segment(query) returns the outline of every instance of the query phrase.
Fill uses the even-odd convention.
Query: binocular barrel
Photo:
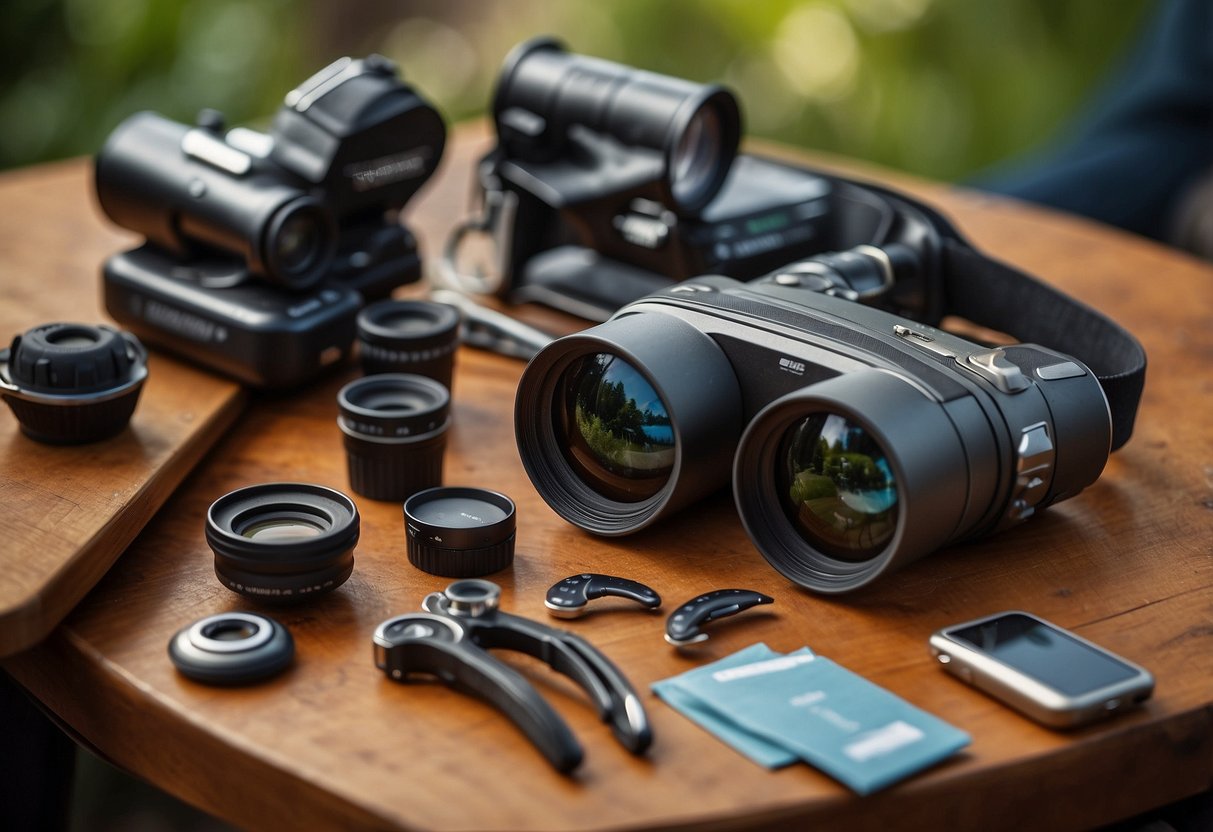
[[[102,209],[116,224],[146,236],[149,241],[182,257],[217,249],[243,258],[249,269],[273,283],[297,289],[313,286],[325,275],[336,249],[336,229],[330,212],[323,202],[304,190],[258,171],[258,161],[225,143],[218,133],[202,128],[192,128],[148,111],[132,116],[116,128],[96,159],[96,191]]]
[[[626,145],[660,150],[664,157],[665,178],[676,206],[688,210],[700,209],[717,193],[735,156],[741,135],[740,111],[734,95],[722,86],[698,84],[568,52],[558,41],[544,38],[523,43],[507,58],[494,96],[493,112],[502,142],[519,156],[541,158],[559,148],[571,127],[578,126],[615,138]]]

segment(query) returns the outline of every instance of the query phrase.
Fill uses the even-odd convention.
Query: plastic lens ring
[[[247,612],[227,612],[206,617],[178,631],[170,641],[168,650],[171,661],[184,676],[204,684],[221,685],[238,685],[254,683],[278,674],[290,665],[294,656],[294,640],[284,626],[269,617]]]

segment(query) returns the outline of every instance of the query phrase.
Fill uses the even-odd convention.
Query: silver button
[[[967,364],[960,364],[974,371],[995,385],[1001,392],[1014,394],[1028,388],[1031,384],[1019,367],[1008,360],[1003,349],[993,349],[968,355]]]
[[[1038,377],[1043,380],[1056,380],[1068,378],[1079,377],[1087,374],[1084,368],[1075,362],[1068,361],[1058,363],[1037,368],[1035,372]]]

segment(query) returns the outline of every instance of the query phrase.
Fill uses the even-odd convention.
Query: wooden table
[[[372,665],[371,631],[388,616],[417,609],[423,595],[448,583],[407,565],[400,506],[357,499],[364,523],[354,575],[342,590],[279,616],[297,638],[298,662],[287,674],[259,687],[230,690],[203,687],[180,678],[166,658],[166,644],[176,629],[204,615],[247,606],[216,582],[202,529],[208,503],[232,488],[261,481],[301,480],[348,488],[333,396],[352,368],[295,396],[259,400],[154,519],[96,589],[46,641],[3,665],[75,731],[114,761],[195,805],[247,828],[567,829],[796,827],[1025,829],[1087,827],[1207,790],[1213,783],[1213,380],[1213,269],[1149,242],[1045,211],[897,176],[883,177],[943,207],[985,251],[1012,261],[1112,314],[1142,340],[1152,361],[1136,434],[1092,489],[1006,534],[929,557],[855,595],[825,599],[794,588],[768,567],[742,533],[728,494],[718,495],[641,535],[613,540],[593,538],[562,521],[539,498],[520,468],[510,414],[521,363],[467,350],[459,354],[445,482],[502,489],[518,503],[518,553],[514,568],[494,577],[504,586],[503,609],[543,620],[545,587],[569,573],[592,569],[643,579],[673,604],[707,589],[742,585],[774,595],[775,606],[715,628],[712,639],[694,654],[675,652],[662,641],[663,617],[621,608],[569,624],[608,654],[644,693],[657,738],[649,756],[636,760],[620,748],[574,688],[530,660],[511,660],[531,674],[587,747],[586,761],[575,777],[561,777],[496,711],[439,686],[394,684]],[[805,765],[772,773],[755,766],[646,693],[649,684],[761,640],[783,652],[807,645],[972,734],[971,748],[941,766],[863,800]],[[1147,666],[1157,675],[1156,697],[1137,712],[1068,735],[1041,728],[942,673],[926,653],[926,637],[939,626],[1010,607],[1032,610]],[[413,211],[429,252],[464,209],[471,160],[484,146],[483,130],[458,132],[442,173]],[[82,195],[31,222],[80,221]],[[20,175],[53,178],[62,168]]]

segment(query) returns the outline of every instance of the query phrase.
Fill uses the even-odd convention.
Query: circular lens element
[[[459,578],[475,578],[501,570],[513,563],[516,521],[514,503],[505,495],[483,489],[468,487],[438,487],[417,493],[404,502],[403,509],[409,561],[417,568],[434,575]]]
[[[722,125],[719,117],[714,109],[705,107],[697,111],[679,140],[672,159],[671,186],[675,198],[679,204],[692,204],[704,199],[703,192],[714,185],[719,166],[728,159],[722,159]]]
[[[312,267],[322,248],[323,230],[322,224],[315,216],[305,212],[298,212],[289,217],[280,228],[272,244],[274,248],[273,258],[283,272],[291,274],[307,270]]]
[[[353,570],[353,551],[360,533],[360,519],[354,503],[342,493],[316,484],[274,483],[247,487],[233,491],[214,502],[207,513],[206,538],[215,555],[215,572],[220,581],[234,592],[269,603],[292,602],[327,593],[344,583]]]
[[[637,502],[652,497],[666,485],[673,469],[676,445],[672,422],[667,407],[652,385],[636,368],[620,357],[609,353],[596,353],[576,359],[565,371],[557,388],[557,405],[552,415],[569,465],[586,485],[606,497],[623,502]]]
[[[460,313],[450,305],[426,301],[385,300],[366,306],[357,317],[359,352],[364,373],[368,375],[384,373],[407,373],[426,376],[449,388],[451,384],[455,352],[459,344]]]
[[[120,432],[129,421],[147,375],[146,350],[133,334],[108,327],[71,323],[54,323],[38,326],[14,337],[9,348],[0,350],[0,393],[21,424],[22,431],[32,439],[53,444],[75,444],[99,440]]]
[[[779,467],[775,477],[788,518],[807,542],[829,555],[847,561],[864,561],[881,554],[897,529],[898,493],[892,469],[884,451],[863,427],[837,414],[816,412],[793,424],[784,435],[776,460]]]
[[[338,425],[343,433],[351,487],[358,493],[372,499],[400,502],[419,491],[441,485],[443,458],[449,421],[450,396],[447,388],[432,379],[410,374],[381,374],[362,378],[348,384],[338,392]]]

